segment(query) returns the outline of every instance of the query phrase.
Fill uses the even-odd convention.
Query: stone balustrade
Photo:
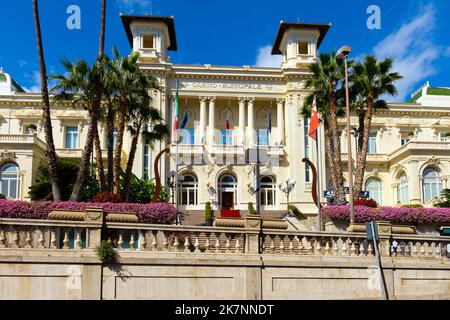
[[[257,216],[246,216],[239,226],[228,227],[219,225],[213,227],[158,225],[131,223],[129,219],[111,219],[118,214],[103,219],[103,211],[99,208],[89,208],[84,212],[53,212],[49,217],[73,217],[71,221],[47,220],[0,219],[0,248],[49,249],[80,250],[84,249],[93,250],[102,241],[102,226],[104,226],[103,239],[113,243],[117,250],[156,252],[198,253],[213,254],[251,254],[309,256],[334,256],[365,257],[374,255],[373,242],[366,240],[366,234],[361,232],[307,232],[277,229],[267,227],[267,221],[263,221]],[[411,258],[415,257],[450,258],[450,238],[438,236],[409,235],[380,232],[379,250],[381,256]],[[385,225],[380,223],[381,231]]]

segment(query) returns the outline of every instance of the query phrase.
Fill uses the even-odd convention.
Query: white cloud
[[[280,67],[281,65],[282,60],[282,56],[278,55],[271,55],[272,48],[271,44],[266,46],[260,47],[258,50],[256,61],[256,66],[259,67]]]
[[[18,63],[21,68],[26,67],[24,66],[28,66],[28,62],[26,60],[20,59],[19,59]]]
[[[132,13],[137,9],[147,9],[151,12],[148,13],[151,13],[152,9],[152,0],[116,0],[116,1],[121,9],[123,9],[127,11],[127,13]]]
[[[41,91],[41,90],[40,71],[33,71],[32,74],[25,74],[26,79],[27,78],[31,78],[31,86],[27,87],[23,87],[25,91],[33,93],[40,93]]]
[[[392,58],[394,61],[394,71],[398,72],[404,77],[397,82],[398,97],[402,99],[412,92],[418,85],[428,77],[436,73],[436,69],[432,66],[439,56],[439,52],[443,50],[431,40],[436,25],[435,10],[432,5],[428,5],[420,9],[420,14],[405,23],[396,31],[391,33],[374,47],[373,52],[380,58]]]

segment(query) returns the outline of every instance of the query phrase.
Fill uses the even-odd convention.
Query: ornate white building
[[[183,142],[178,146],[180,164],[178,173],[181,177],[179,199],[181,209],[193,213],[203,211],[206,202],[211,201],[213,209],[237,209],[246,211],[249,202],[255,203],[253,166],[248,150],[258,149],[264,163],[261,167],[262,210],[280,212],[286,208],[287,197],[277,186],[289,178],[297,182],[288,199],[308,215],[317,211],[311,197],[312,173],[302,160],[305,156],[317,163],[314,141],[308,138],[308,120],[299,115],[308,92],[304,87],[304,80],[309,77],[308,64],[315,61],[321,43],[331,25],[281,22],[271,54],[283,56],[280,68],[261,68],[245,66],[179,65],[171,62],[168,52],[177,50],[174,18],[168,17],[121,15],[132,50],[141,52],[141,69],[159,79],[162,90],[153,92],[153,105],[159,108],[167,123],[172,126],[174,98],[178,82],[181,117],[186,111],[188,119],[185,129],[179,131]],[[442,188],[450,187],[450,89],[434,88],[425,85],[414,97],[410,103],[391,103],[388,110],[378,112],[374,118],[373,129],[370,141],[365,187],[377,201],[384,205],[395,205],[399,202],[431,204]],[[41,103],[39,94],[25,93],[6,73],[0,73],[0,192],[11,198],[28,199],[28,189],[35,181],[37,167],[45,163],[43,135],[41,124]],[[76,158],[81,156],[86,134],[87,116],[85,111],[66,105],[52,104],[52,117],[57,154],[61,157]],[[133,171],[139,177],[154,177],[153,163],[157,154],[168,146],[163,142],[152,149],[140,142]],[[163,183],[167,184],[168,179],[176,170],[176,146],[172,142],[170,155],[165,155],[159,165]],[[131,139],[127,134],[124,142],[123,163],[125,167]],[[320,146],[320,172],[326,173],[323,142]],[[346,144],[342,142],[343,160],[347,161]],[[321,186],[327,185],[328,177],[322,173]],[[106,132],[102,125],[100,132],[104,144]],[[344,121],[342,139],[346,137]],[[357,119],[352,117],[353,126],[357,124]]]

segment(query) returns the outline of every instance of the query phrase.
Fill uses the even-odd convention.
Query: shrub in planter
[[[256,215],[257,213],[254,207],[252,202],[249,202],[248,205],[248,210],[250,215]]]
[[[102,241],[100,245],[96,247],[96,254],[103,264],[111,263],[114,259],[115,251],[114,253],[114,248],[112,244],[106,241]]]
[[[206,202],[205,207],[205,224],[208,225],[212,225],[213,221],[213,213],[211,208],[211,204],[210,202]]]
[[[376,201],[372,199],[358,198],[360,199],[356,199],[354,203],[355,206],[365,206],[374,208],[378,207],[378,205]]]
[[[118,203],[120,202],[120,198],[118,194],[113,193],[109,192],[102,192],[104,193],[99,193],[94,196],[92,200],[93,202],[98,203],[106,203],[110,202],[113,203]]]
[[[6,200],[6,196],[5,196],[2,194],[0,194],[0,200]]]
[[[289,209],[296,218],[301,221],[307,219],[306,216],[304,216],[296,206],[292,204],[290,204],[289,207]]]

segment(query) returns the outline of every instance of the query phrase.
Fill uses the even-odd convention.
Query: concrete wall
[[[308,256],[287,256],[264,254],[205,254],[165,252],[140,252],[122,251],[117,253],[116,265],[102,268],[93,251],[61,251],[53,250],[50,256],[49,250],[4,249],[0,250],[0,299],[125,299],[190,299],[199,300],[222,299],[275,299],[380,299],[380,292],[377,288],[378,280],[374,258],[368,257]],[[384,257],[382,262],[390,299],[450,299],[450,260],[446,258],[426,257],[416,258]]]

